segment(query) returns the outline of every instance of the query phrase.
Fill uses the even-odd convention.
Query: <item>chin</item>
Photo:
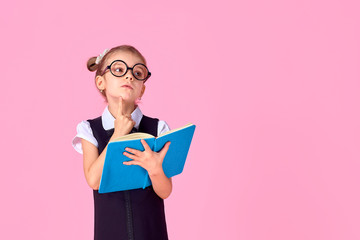
[[[125,95],[126,96],[122,95],[119,95],[121,96],[117,96],[119,97],[117,98],[122,97],[124,101],[128,102],[132,102],[135,103],[136,99],[134,99],[130,97]]]

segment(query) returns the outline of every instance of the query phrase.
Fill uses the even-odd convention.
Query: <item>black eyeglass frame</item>
[[[102,77],[109,68],[111,74],[116,77],[120,77],[125,76],[129,69],[130,69],[132,74],[134,78],[140,81],[145,81],[151,76],[151,72],[148,69],[145,64],[139,63],[135,64],[132,68],[128,67],[128,65],[122,60],[114,60],[111,64],[106,67],[102,73],[101,75]],[[111,66],[116,62],[120,62],[124,63],[126,67],[126,71],[121,75],[120,76],[116,75],[111,71]],[[134,75],[133,70],[137,65],[141,65],[144,66],[148,73],[147,77],[144,79],[139,79]]]

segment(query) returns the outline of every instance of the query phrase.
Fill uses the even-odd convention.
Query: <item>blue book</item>
[[[163,169],[165,174],[168,178],[180,174],[183,170],[195,129],[195,125],[190,123],[182,127],[167,132],[157,137],[147,133],[138,132],[129,134],[115,139],[108,143],[102,175],[100,182],[99,193],[105,193],[119,191],[142,188],[145,188],[151,185],[151,181],[146,170],[138,165],[124,165],[123,162],[133,160],[123,155],[126,147],[144,151],[144,147],[139,139],[144,139],[153,151],[158,152],[162,149],[166,142],[170,141],[171,143],[163,161]]]

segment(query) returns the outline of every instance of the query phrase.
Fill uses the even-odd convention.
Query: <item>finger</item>
[[[138,156],[143,152],[136,149],[129,148],[125,148],[125,152],[126,151]]]
[[[122,113],[123,109],[123,100],[121,96],[120,96],[118,104],[117,115],[118,116],[119,116],[123,115],[123,111]]]
[[[168,150],[171,143],[172,142],[167,142],[161,150],[160,153],[161,155],[165,156]]]
[[[127,152],[123,152],[123,156],[124,155],[129,158],[133,160],[137,160],[140,158],[138,156],[131,154]]]
[[[152,151],[148,144],[147,143],[144,139],[141,139],[141,142],[144,147],[145,151],[150,151],[148,150]]]
[[[132,161],[124,161],[123,164],[126,165],[135,165],[142,166],[142,163],[138,161],[134,160]]]

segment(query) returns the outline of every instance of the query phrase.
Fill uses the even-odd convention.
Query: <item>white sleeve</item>
[[[159,120],[158,125],[158,136],[165,132],[170,131],[170,127],[168,125],[165,121]]]
[[[82,146],[81,142],[81,138],[82,138],[90,142],[96,146],[97,147],[98,147],[98,143],[94,136],[93,135],[92,130],[88,121],[81,121],[77,126],[77,135],[73,138],[72,143],[72,144],[76,151],[80,153],[81,154],[83,154]]]

